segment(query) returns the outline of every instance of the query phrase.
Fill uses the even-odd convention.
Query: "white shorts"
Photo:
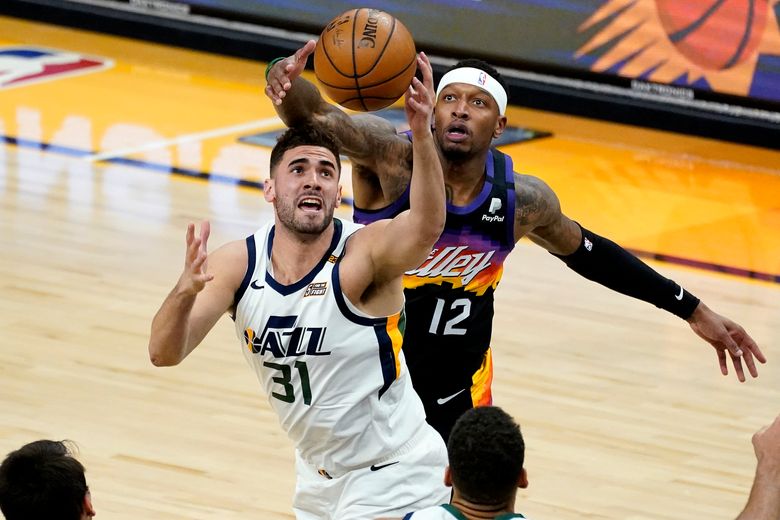
[[[401,517],[408,512],[449,502],[450,491],[443,482],[447,458],[446,447],[440,435],[426,423],[420,433],[416,434],[412,445],[401,450],[399,455],[392,456],[371,466],[352,470],[342,475],[329,478],[302,460],[296,449],[296,463],[297,479],[293,508],[297,520],[363,520],[381,517]]]

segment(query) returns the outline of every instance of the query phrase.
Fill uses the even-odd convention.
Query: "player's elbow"
[[[149,347],[149,357],[152,364],[157,367],[165,367],[178,365],[182,360],[181,356],[176,355],[150,342]]]
[[[418,236],[421,243],[431,247],[438,241],[445,227],[446,215],[446,211],[441,211],[430,215],[426,218],[423,227],[422,225]]]
[[[439,239],[440,238],[443,227],[435,231],[431,230],[421,234],[418,238],[417,242],[422,250],[426,250],[426,254],[429,253]]]

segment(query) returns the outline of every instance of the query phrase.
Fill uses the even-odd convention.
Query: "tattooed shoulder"
[[[539,178],[528,175],[515,174],[515,188],[516,198],[515,223],[522,226],[537,226],[544,225],[559,216],[561,211],[558,198],[549,186]]]

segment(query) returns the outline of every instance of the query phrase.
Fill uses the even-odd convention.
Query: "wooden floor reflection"
[[[127,520],[140,518],[210,520],[290,518],[294,476],[292,449],[243,357],[229,320],[223,319],[196,352],[180,366],[161,370],[149,364],[146,348],[151,317],[181,271],[186,223],[208,218],[212,223],[212,247],[250,233],[272,215],[257,187],[266,174],[269,149],[237,143],[237,137],[282,127],[262,93],[262,64],[1,18],[0,45],[36,45],[111,58],[112,69],[0,92],[0,253],[0,453],[39,438],[72,439],[79,444],[99,518]],[[679,319],[583,280],[546,252],[523,241],[509,259],[497,297],[494,400],[521,422],[528,447],[529,488],[519,495],[517,509],[531,518],[666,519],[734,518],[746,499],[755,465],[749,435],[780,413],[779,343],[780,285],[660,262],[652,265],[748,329],[770,358],[759,378],[743,384],[719,374],[715,354]],[[780,152],[537,112],[512,106],[508,115],[515,124],[552,132],[552,137],[507,146],[519,171],[540,176],[554,187],[570,217],[632,249],[757,273],[780,275]],[[342,207],[337,215],[348,220],[350,208]]]

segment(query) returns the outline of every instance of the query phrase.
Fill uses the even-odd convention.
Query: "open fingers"
[[[742,337],[740,343],[742,347],[746,354],[751,353],[758,361],[762,363],[766,363],[766,358],[760,348],[752,338],[742,329],[741,334]]]
[[[281,71],[276,72],[276,65],[267,78],[267,85],[265,89],[266,95],[271,99],[273,103],[279,105],[282,101],[282,99],[286,94],[284,86],[285,83],[289,84],[289,80],[284,68],[279,70]]]
[[[753,354],[749,350],[745,350],[742,358],[751,376],[755,378],[758,377],[758,373]]]
[[[269,80],[269,84],[265,87],[264,91],[267,97],[275,104],[279,104],[280,100],[280,99],[277,93],[271,85],[270,82],[270,78]]]
[[[757,367],[755,362],[756,358],[761,363],[766,363],[766,358],[754,340],[740,327],[736,325],[736,330],[731,333],[731,335],[740,345],[743,352],[743,358],[748,370],[752,377],[758,377]]]
[[[200,237],[193,238],[193,240],[188,249],[187,254],[187,261],[190,266],[201,252],[201,241]]]
[[[196,273],[203,272],[203,267],[207,260],[208,256],[203,250],[200,250],[194,259],[191,264],[191,270]]]
[[[417,59],[418,67],[421,71],[423,80],[422,82],[425,88],[428,92],[432,100],[435,100],[435,92],[433,78],[432,67],[428,58],[424,52],[419,52]]]
[[[296,51],[294,55],[296,64],[300,66],[300,71],[304,68],[309,56],[313,53],[316,47],[316,40],[308,40],[304,46]]]
[[[745,377],[742,361],[742,356],[736,356],[729,350],[729,354],[732,360],[737,377],[740,382],[745,382],[746,378]]]
[[[188,249],[194,238],[194,225],[195,224],[191,223],[187,225],[186,238],[186,243]]]
[[[728,366],[726,354],[725,350],[721,349],[716,349],[719,361],[719,364],[721,372],[724,376],[728,375]]]
[[[207,247],[207,242],[210,235],[210,221],[202,221],[200,231],[200,238],[203,250],[205,251]]]
[[[313,53],[316,47],[316,40],[309,40],[303,47],[299,49],[291,56],[282,61],[282,65],[281,69],[283,72],[277,79],[279,86],[277,93],[280,98],[285,97],[285,92],[292,87],[292,81],[298,77],[304,70],[309,56]]]
[[[723,346],[728,349],[729,353],[733,356],[737,356],[738,357],[743,355],[743,351],[731,335],[727,329],[723,328],[723,331],[718,334],[716,341]]]
[[[429,90],[425,87],[424,83],[417,78],[413,76],[410,87],[414,93],[417,98],[422,102],[430,104],[432,100],[432,96]]]

